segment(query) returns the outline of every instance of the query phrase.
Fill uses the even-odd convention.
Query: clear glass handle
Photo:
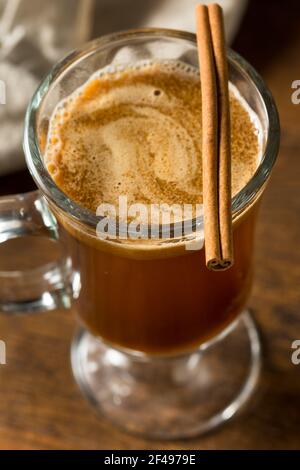
[[[52,310],[58,308],[70,308],[73,294],[74,273],[72,267],[72,262],[64,242],[59,236],[57,223],[55,218],[49,210],[43,197],[39,191],[29,193],[4,197],[0,197],[0,312],[11,314],[16,313],[20,314],[33,313]]]

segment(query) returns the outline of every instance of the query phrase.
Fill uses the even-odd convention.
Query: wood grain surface
[[[300,337],[300,178],[300,107],[291,103],[291,83],[300,77],[300,5],[298,1],[267,1],[251,0],[248,13],[233,47],[250,61],[263,76],[273,93],[279,109],[282,127],[282,140],[280,156],[267,192],[263,200],[257,232],[256,255],[256,280],[250,304],[261,330],[264,348],[264,367],[258,391],[245,412],[222,428],[206,436],[192,440],[171,442],[146,441],[121,432],[93,411],[82,397],[73,379],[70,367],[70,343],[75,326],[71,312],[57,312],[29,317],[0,317],[0,339],[7,342],[7,365],[0,365],[0,449],[255,449],[300,449],[300,368],[291,364],[291,343]],[[25,191],[35,187],[26,171],[0,179],[0,194]]]

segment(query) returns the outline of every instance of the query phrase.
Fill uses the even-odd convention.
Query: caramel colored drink
[[[41,136],[45,162],[49,172],[56,183],[71,199],[95,214],[100,205],[107,204],[117,207],[120,195],[126,195],[128,206],[140,204],[147,208],[153,205],[190,205],[194,216],[196,205],[202,204],[201,109],[200,83],[197,70],[177,62],[142,63],[123,70],[105,70],[93,75],[86,84],[58,105],[52,116],[47,137]],[[190,249],[189,243],[182,239],[136,239],[99,238],[95,232],[88,234],[55,211],[73,254],[74,263],[80,268],[81,287],[75,303],[82,322],[93,334],[116,346],[154,354],[167,354],[191,350],[220,332],[243,308],[251,287],[254,220],[257,203],[234,220],[234,267],[224,272],[211,272],[206,267],[203,246],[196,250]],[[244,187],[256,170],[260,157],[260,128],[258,120],[235,88],[231,86],[232,193],[236,194]],[[173,215],[174,221],[185,220],[177,215]]]

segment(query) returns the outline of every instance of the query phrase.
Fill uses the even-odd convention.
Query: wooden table
[[[264,347],[264,366],[258,392],[245,412],[218,431],[204,437],[182,442],[154,442],[136,438],[121,432],[92,411],[81,395],[73,379],[70,368],[70,342],[75,328],[71,312],[56,312],[28,318],[0,317],[0,338],[7,342],[7,365],[0,367],[0,449],[229,449],[234,448],[261,449],[300,448],[300,368],[291,364],[291,343],[296,339],[300,339],[300,224],[299,220],[300,210],[300,106],[291,104],[291,82],[300,78],[300,37],[299,33],[300,9],[299,1],[252,1],[248,13],[234,47],[252,63],[263,76],[273,92],[280,111],[282,126],[282,141],[280,157],[268,190],[263,201],[257,233],[256,268],[256,281],[250,304],[261,329]],[[0,179],[1,194],[26,190],[35,187],[26,171]]]

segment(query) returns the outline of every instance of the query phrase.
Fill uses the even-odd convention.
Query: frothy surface
[[[102,203],[117,204],[119,195],[127,195],[128,204],[139,203],[194,204],[202,202],[201,109],[201,99],[199,77],[196,70],[185,66],[181,63],[152,63],[116,72],[95,75],[78,91],[58,106],[51,120],[45,152],[45,161],[50,174],[61,189],[76,202],[94,211]],[[232,190],[234,195],[244,187],[257,168],[260,153],[257,129],[250,113],[238,98],[237,93],[231,92],[232,160]]]

